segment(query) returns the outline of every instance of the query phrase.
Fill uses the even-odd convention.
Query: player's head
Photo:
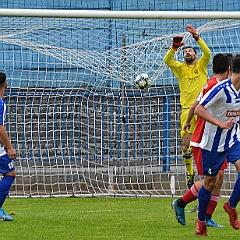
[[[0,72],[0,89],[4,87],[6,88],[7,87],[6,78],[6,74],[2,72]]]
[[[229,71],[229,70],[231,63],[231,56],[229,54],[225,54],[219,53],[215,55],[213,59],[212,65],[212,69],[215,75],[216,74],[222,74],[228,71]]]
[[[2,72],[0,72],[0,85],[4,84],[6,81],[6,74]]]
[[[240,54],[235,54],[237,55],[233,56],[232,61],[232,72],[234,73],[238,73],[236,74],[240,73]]]
[[[195,48],[190,46],[188,46],[184,48],[183,52],[183,56],[186,63],[191,63],[195,61],[197,57],[197,52]]]

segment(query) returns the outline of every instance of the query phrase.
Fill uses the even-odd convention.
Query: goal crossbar
[[[215,18],[222,19],[240,19],[240,11],[116,11],[94,10],[67,10],[45,9],[6,9],[2,8],[4,9],[0,9],[0,16],[17,17],[48,17],[79,18],[103,18],[126,19],[186,19],[217,19]]]

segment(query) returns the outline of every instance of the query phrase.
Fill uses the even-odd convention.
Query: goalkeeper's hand
[[[193,37],[197,42],[200,38],[197,31],[192,25],[188,24],[186,27],[186,30],[192,34]]]
[[[183,38],[183,36],[176,36],[174,37],[173,38],[172,47],[175,51],[176,50],[180,47],[184,45],[184,42],[182,42]]]

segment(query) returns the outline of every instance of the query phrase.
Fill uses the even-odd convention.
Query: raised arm
[[[200,38],[197,31],[192,25],[188,24],[186,27],[186,30],[192,34],[193,37],[197,42]]]
[[[186,27],[186,30],[191,33],[193,37],[197,42],[199,46],[202,51],[202,55],[198,62],[204,67],[202,68],[206,68],[208,64],[210,61],[211,56],[211,52],[209,48],[203,39],[201,39],[197,31],[192,25],[188,24]]]
[[[175,52],[176,54],[177,49],[184,45],[184,42],[182,42],[183,38],[183,36],[176,36],[172,38],[174,39],[173,40],[172,45],[168,52],[166,54],[164,58],[164,60],[165,64],[166,64],[171,68],[177,68],[180,63],[178,63],[180,62],[174,59]]]

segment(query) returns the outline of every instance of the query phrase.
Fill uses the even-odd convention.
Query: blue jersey
[[[6,108],[4,100],[1,98],[0,99],[0,125],[4,125],[5,121],[5,116]],[[6,154],[6,150],[5,152],[4,148],[0,142],[0,156],[2,156]]]
[[[3,99],[1,97],[0,99],[0,125],[4,125],[5,119],[5,110],[6,112],[5,108],[5,104]]]
[[[219,83],[212,89],[201,99],[200,104],[205,107],[208,112],[214,117],[223,122],[227,121],[230,118],[235,117],[234,122],[239,122],[240,110],[240,91],[236,91],[232,83],[230,78]],[[222,152],[228,150],[236,141],[240,142],[240,137],[239,124],[234,124],[231,130],[226,129],[222,129],[215,125],[208,122],[206,122],[200,146],[203,150]]]

